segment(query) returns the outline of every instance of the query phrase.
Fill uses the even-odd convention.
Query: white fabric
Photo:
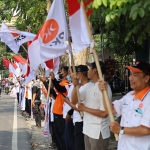
[[[24,85],[28,84],[30,81],[36,79],[36,73],[33,71],[31,71],[29,75],[25,78],[25,80],[23,84]]]
[[[52,112],[55,101],[51,96],[51,103],[52,101],[51,108],[51,122],[54,122],[54,116],[53,112]]]
[[[69,21],[70,25],[71,35],[73,43],[74,53],[77,53],[90,46],[90,39],[89,37],[87,28],[86,23],[84,17],[84,15],[81,7],[79,10],[75,12],[72,16],[69,17]]]
[[[132,95],[133,91],[132,91],[128,93],[121,99],[113,102],[114,106],[114,107],[117,113],[117,116],[122,116],[120,125],[124,127],[136,127],[142,125],[147,127],[150,128],[150,112],[149,114],[150,108],[150,90],[145,97],[142,101],[134,98],[134,95]],[[150,135],[144,136],[134,136],[123,134],[124,135],[119,134],[118,150],[150,150]],[[139,108],[141,113],[136,112]],[[142,107],[139,106],[142,104]]]
[[[73,116],[73,123],[75,124],[77,122],[82,122],[83,120],[81,117],[79,112],[75,110],[74,109]],[[87,88],[85,87],[88,86],[88,83],[84,85],[79,88],[79,93],[83,93],[81,92],[83,91]],[[82,101],[84,101],[83,99]]]
[[[9,63],[9,72],[13,72],[11,73],[15,74],[15,68],[11,65],[13,64]]]
[[[91,138],[95,139],[99,139],[100,136],[100,132],[102,134],[102,138],[105,139],[109,137],[110,136],[109,123],[109,117],[103,118],[95,116],[86,112],[84,112],[83,124],[83,133]],[[83,101],[85,106],[89,108],[96,109],[98,109],[102,111],[105,111],[103,103],[103,99],[102,94],[98,87],[98,81],[97,83],[89,82],[84,90],[80,91],[81,102],[82,101]],[[112,93],[109,86],[108,90],[108,94],[110,101],[112,97]]]
[[[45,105],[44,109],[45,111],[45,116],[44,129],[44,137],[49,137],[50,133],[50,128],[49,123],[50,119],[49,121],[49,114],[50,116],[49,112],[49,108],[50,102],[48,101]]]
[[[54,0],[52,4],[46,20],[41,29],[35,40],[30,44],[28,52],[29,55],[30,65],[31,70],[40,64],[48,60],[64,55],[66,50],[70,50],[70,46],[64,42],[68,40],[68,34],[67,25],[66,21],[64,8],[63,1]],[[55,35],[51,35],[53,34],[54,31],[55,33]],[[55,28],[54,26],[55,24]]]
[[[29,88],[27,88],[28,95],[28,99],[30,99],[31,101],[32,97],[32,91],[33,81],[30,81],[29,85],[28,83]]]
[[[63,55],[64,55],[65,50],[69,50],[69,45],[65,44],[65,41],[68,41],[68,30],[67,25],[65,12],[64,8],[64,4],[62,0],[61,1],[55,0],[54,0],[52,4],[47,17],[46,20],[45,24],[44,24],[40,33],[44,33],[44,35],[42,35],[40,34],[39,39],[41,48],[40,52],[42,56],[46,57],[48,61],[50,58],[55,58],[59,56],[61,56],[58,54],[63,52],[63,54],[60,54]],[[49,35],[53,34],[53,31],[57,30],[57,27],[53,25],[55,23],[51,23],[47,21],[54,20],[58,23],[56,23],[58,26],[58,30],[56,34],[53,39],[48,41],[45,43],[43,43],[43,38],[47,39],[49,36]],[[49,26],[49,31],[44,27]],[[60,42],[55,42],[55,41],[59,41]],[[52,56],[53,54],[53,57]]]
[[[66,116],[68,112],[71,108],[66,102],[64,102],[63,107],[63,118],[66,118]],[[68,90],[68,95],[67,96],[71,102],[71,97],[74,86],[72,83],[70,87]]]
[[[23,64],[22,64],[19,62],[18,64],[19,66],[22,70],[22,71],[24,75],[27,71],[27,63]]]
[[[20,85],[19,82],[16,82],[15,85],[15,89],[16,93],[20,93],[19,92]]]
[[[15,87],[11,90],[10,95],[10,96],[16,98],[17,97]]]
[[[22,44],[27,42],[28,41],[32,41],[34,39],[35,35],[36,34],[34,34],[27,32],[15,30],[10,30],[3,22],[2,24],[2,28],[0,32],[0,35],[1,41],[5,43],[14,53],[18,53],[19,49]]]

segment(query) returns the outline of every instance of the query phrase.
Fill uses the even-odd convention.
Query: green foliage
[[[93,4],[92,6],[97,9],[102,8],[103,10],[100,16],[100,17],[104,18],[105,22],[105,25],[111,29],[111,30],[115,28],[121,24],[123,18],[125,23],[124,26],[129,29],[124,38],[125,42],[132,40],[132,38],[136,39],[137,44],[142,45],[145,41],[146,40],[148,35],[150,35],[150,28],[149,24],[150,18],[150,1],[148,0],[105,0],[94,0]]]
[[[46,7],[47,5],[46,0],[20,0],[22,1],[14,0],[1,0],[0,3],[1,12],[0,15],[1,21],[5,20],[6,21],[10,21],[13,16],[17,16],[16,19],[15,26],[16,24],[17,29],[22,30],[26,30],[27,28],[27,26],[31,26],[31,28],[33,33],[37,33],[39,29],[45,20],[47,15]]]
[[[90,20],[92,23],[93,28],[96,32],[96,34],[102,35],[103,42],[101,40],[99,49],[103,49],[108,51],[112,51],[116,54],[120,56],[123,56],[131,54],[138,51],[142,50],[150,34],[150,28],[149,24],[150,18],[150,1],[148,0],[104,0],[106,1],[100,0],[94,0],[91,7],[95,8],[90,18]],[[95,35],[95,39],[97,39],[96,37]]]

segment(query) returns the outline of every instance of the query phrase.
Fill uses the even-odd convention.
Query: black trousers
[[[41,118],[40,105],[42,103],[38,102],[35,102],[35,107],[31,110],[33,110],[33,115],[35,116],[35,120],[36,126],[41,127]]]
[[[72,121],[68,122],[65,121],[65,138],[66,150],[75,150],[75,146],[74,133],[74,126]]]
[[[66,150],[65,145],[64,130],[65,132],[65,120],[63,119],[63,115],[60,115],[54,114],[54,128],[56,139],[56,143],[58,147],[58,150]]]
[[[85,150],[84,138],[84,134],[82,133],[83,131],[83,122],[76,122],[74,127],[74,131],[75,143],[75,150]]]
[[[17,97],[18,103],[19,105],[19,93],[17,93]]]
[[[25,110],[29,115],[30,117],[31,115],[31,99],[27,99],[26,97],[26,105]]]

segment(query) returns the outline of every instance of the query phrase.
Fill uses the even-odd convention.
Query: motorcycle
[[[9,87],[5,87],[5,92],[8,96],[9,91]]]
[[[110,80],[109,83],[110,87],[112,91],[112,93],[120,93],[124,95],[125,93],[124,94],[125,90],[125,81],[123,80],[121,80],[119,72],[116,70],[114,74]]]

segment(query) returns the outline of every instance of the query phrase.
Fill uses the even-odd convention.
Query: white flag
[[[46,20],[43,25],[37,36],[33,42],[30,45],[28,52],[29,52],[30,68],[32,69],[42,63],[48,60],[55,58],[59,56],[64,55],[66,50],[70,50],[70,46],[65,42],[68,41],[68,34],[67,25],[64,7],[63,0],[54,0],[52,4]]]
[[[7,27],[6,24],[2,23],[1,32],[0,30],[0,35],[1,41],[5,43],[14,53],[18,53],[20,46],[24,43],[28,41],[32,41],[34,39],[35,35],[36,34],[34,34],[27,32],[15,30],[12,30]]]

